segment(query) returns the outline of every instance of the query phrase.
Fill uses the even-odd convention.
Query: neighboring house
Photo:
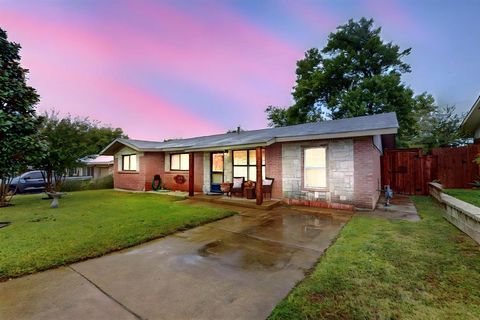
[[[136,190],[150,190],[153,176],[159,174],[166,189],[209,193],[216,184],[223,182],[232,182],[233,177],[243,177],[247,180],[256,180],[256,165],[262,166],[263,177],[275,178],[272,193],[272,197],[287,200],[294,199],[335,208],[374,208],[379,197],[381,175],[380,158],[383,147],[394,147],[394,137],[397,132],[398,124],[395,113],[384,114],[258,130],[244,131],[163,142],[117,139],[107,146],[100,154],[114,156],[114,186],[119,189]],[[261,161],[256,159],[256,151],[261,152],[263,156]]]
[[[106,155],[93,155],[80,159],[80,165],[76,168],[70,170],[69,175],[71,177],[79,176],[77,177],[87,176],[92,177],[92,181],[93,180],[99,179],[109,175],[113,175],[114,163],[114,157]]]
[[[476,144],[480,143],[480,95],[464,119],[461,125],[461,130],[469,136],[474,137],[474,143]]]

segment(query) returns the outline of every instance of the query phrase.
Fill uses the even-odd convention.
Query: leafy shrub
[[[91,190],[104,189],[113,189],[114,184],[113,183],[113,175],[109,175],[104,177],[90,182],[87,189]]]
[[[90,185],[90,180],[89,180],[68,179],[63,182],[61,189],[62,192],[67,192],[78,191],[87,190],[87,187],[89,183]]]
[[[113,175],[109,175],[102,178],[95,180],[83,180],[71,179],[64,181],[61,190],[63,192],[81,191],[86,190],[110,189],[114,188],[113,187]]]

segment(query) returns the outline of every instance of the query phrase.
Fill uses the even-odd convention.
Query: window
[[[25,179],[43,179],[43,176],[41,172],[39,171],[35,171],[31,172],[23,177]]]
[[[313,148],[308,148],[304,149],[304,187],[316,189],[317,188],[324,188],[327,186],[326,171],[326,147],[317,147]]]
[[[86,175],[89,176],[93,177],[94,175],[94,171],[93,169],[95,168],[91,167],[87,167],[86,170]]]
[[[132,155],[122,155],[122,171],[136,171],[137,169],[137,159],[135,154],[130,154]]]
[[[233,177],[243,177],[248,180],[256,181],[256,150],[252,149],[253,150],[237,150],[233,151]],[[265,178],[265,151],[266,150],[262,149],[262,177]]]
[[[188,171],[189,169],[189,156],[188,152],[183,154],[171,154],[170,159],[170,170],[175,171]]]
[[[223,178],[224,170],[224,153],[212,153],[211,156],[211,183],[214,184],[218,184],[223,183],[224,177]]]

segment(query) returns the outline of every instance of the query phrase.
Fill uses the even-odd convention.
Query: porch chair
[[[274,178],[271,178],[267,177],[263,180],[262,181],[262,185],[263,193],[264,195],[268,193],[271,196],[269,197],[271,200],[272,194],[272,188],[274,180]]]
[[[240,193],[243,198],[244,189],[244,185],[245,179],[244,177],[235,177],[234,176],[232,185],[231,187],[230,196],[232,196],[232,194],[239,193]]]

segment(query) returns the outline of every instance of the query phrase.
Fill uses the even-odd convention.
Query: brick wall
[[[164,168],[165,154],[162,152],[146,152],[140,159],[140,172],[144,174],[144,190],[148,191],[152,190],[152,181],[154,176],[158,174],[161,177],[163,185],[164,173]]]
[[[114,158],[114,188],[124,189],[129,190],[143,190],[144,186],[144,177],[138,172],[119,172],[118,170],[119,162],[118,158]]]
[[[164,166],[165,170],[162,180],[164,181],[166,189],[177,191],[188,191],[189,185],[189,171],[170,171],[169,168]],[[194,192],[203,192],[204,178],[203,152],[195,152],[194,155]],[[174,177],[178,175],[182,175],[185,179],[185,183],[179,184],[175,181]]]
[[[265,173],[266,177],[273,178],[275,179],[273,184],[272,191],[272,198],[282,198],[283,193],[282,192],[282,143],[276,143],[266,147],[265,150]]]
[[[137,160],[138,162],[138,170],[134,172],[123,172],[118,170],[119,166],[119,161],[121,154],[115,157],[114,164],[114,187],[120,189],[142,191],[147,191],[152,190],[151,185],[154,175],[159,174],[162,180],[162,184],[169,190],[188,191],[189,171],[170,171],[166,169],[165,152],[147,152],[138,154]],[[195,169],[195,183],[194,188],[196,192],[201,192],[204,181],[203,158],[203,153],[194,153]],[[174,177],[178,175],[183,175],[186,181],[182,184],[175,183]]]
[[[379,194],[380,168],[380,153],[377,148],[375,148],[371,137],[363,137],[354,139],[354,174],[354,203],[356,207],[372,209],[374,208],[378,200]]]
[[[115,188],[140,191],[151,190],[151,183],[154,175],[159,173],[163,180],[164,166],[164,152],[149,152],[147,153],[140,153],[137,158],[138,164],[138,170],[134,172],[123,172],[118,170],[119,166],[119,160],[120,156],[114,158],[114,186]]]

